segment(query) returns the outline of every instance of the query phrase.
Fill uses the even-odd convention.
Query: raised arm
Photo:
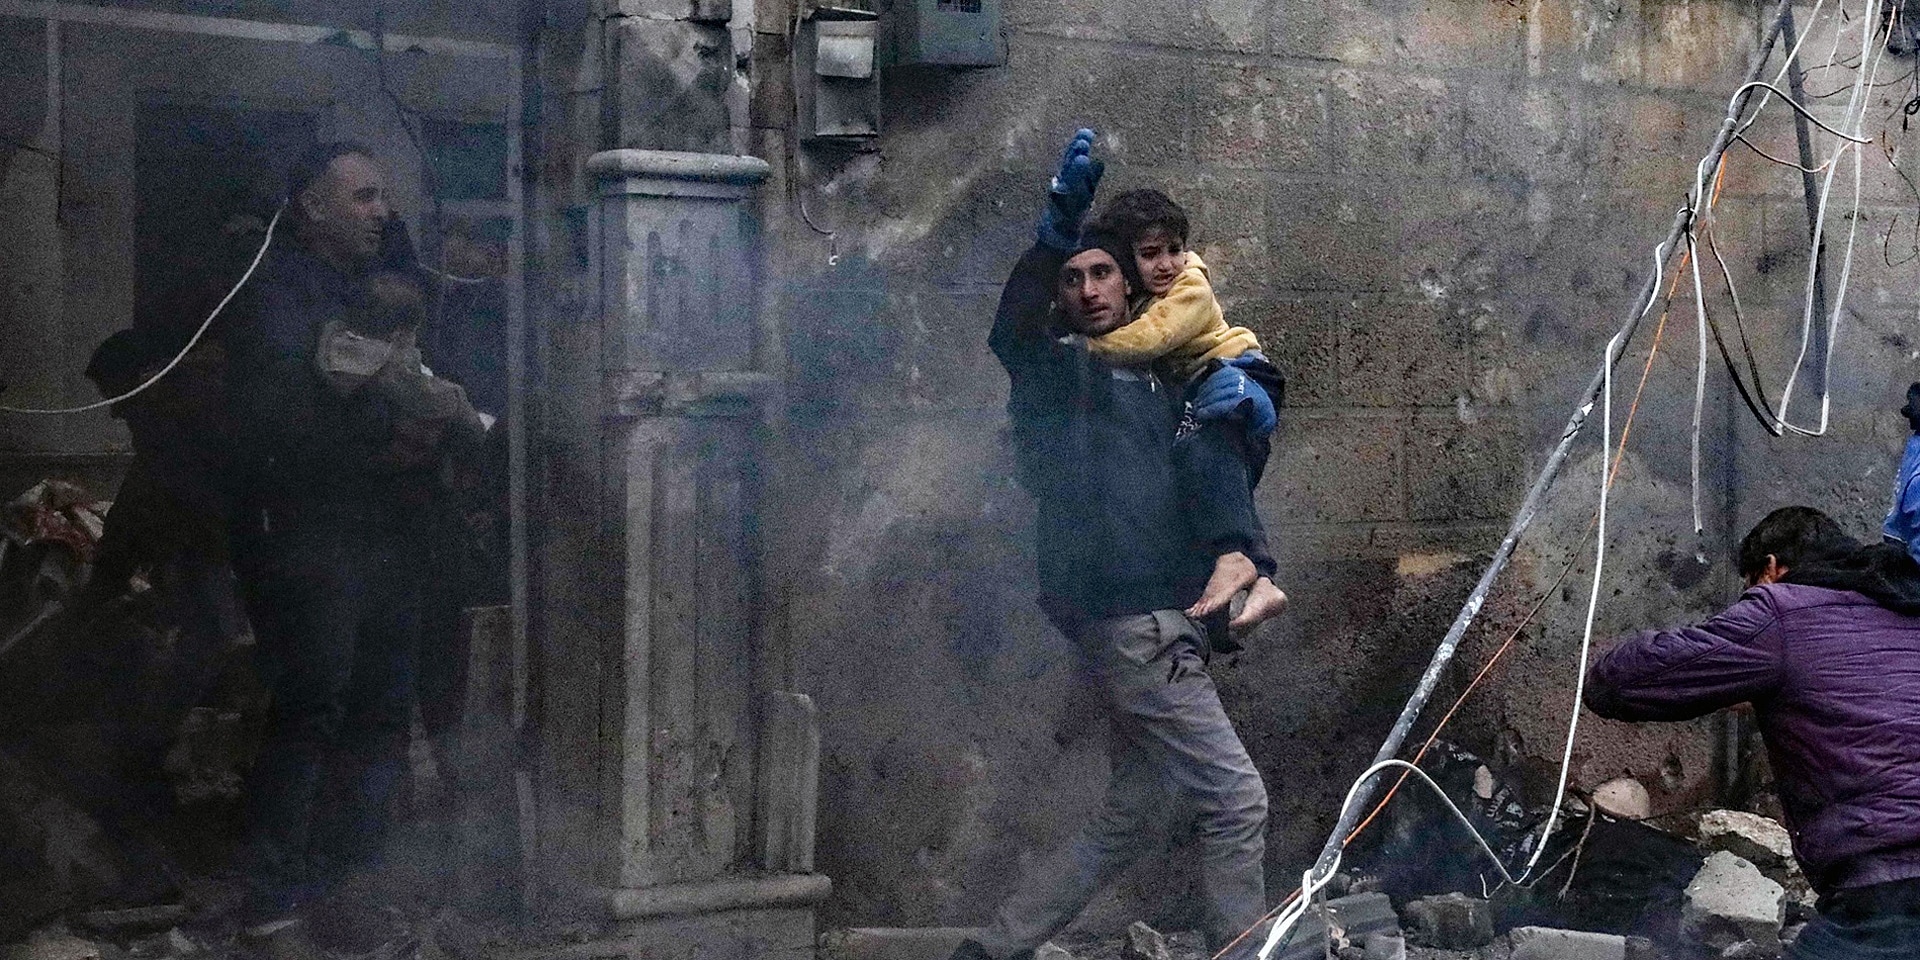
[[[1015,265],[1003,289],[989,337],[989,346],[1009,372],[1051,355],[1060,349],[1047,328],[1047,320],[1052,301],[1054,280],[1066,258],[1066,253],[1043,244],[1036,244],[1027,251]]]
[[[1224,326],[1223,313],[1211,288],[1206,266],[1197,255],[1189,252],[1187,265],[1166,294],[1154,300],[1142,314],[1130,323],[1106,334],[1088,339],[1088,348],[1093,355],[1112,366],[1133,366],[1157,360],[1208,330]]]
[[[1770,694],[1779,685],[1780,639],[1775,611],[1765,589],[1751,589],[1738,603],[1701,624],[1665,630],[1647,631],[1630,638],[1601,657],[1588,672],[1584,700],[1587,707],[1604,718],[1635,721],[1669,721],[1689,719]]]

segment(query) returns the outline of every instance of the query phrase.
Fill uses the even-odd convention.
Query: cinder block
[[[1317,174],[1326,170],[1331,161],[1326,72],[1311,68],[1276,68],[1246,64],[1199,65],[1192,70],[1191,147],[1195,162],[1232,169],[1256,169]]]
[[[1491,0],[1434,0],[1418,4],[1384,3],[1379,0],[1302,0],[1273,5],[1269,23],[1270,51],[1284,57],[1335,61],[1350,65],[1381,65],[1461,71],[1512,72],[1522,64],[1526,9]]]
[[[1271,251],[1268,242],[1269,225],[1263,200],[1272,178],[1257,172],[1223,171],[1203,167],[1190,176],[1163,181],[1165,189],[1188,210],[1193,224],[1190,245],[1204,256],[1210,268],[1215,291],[1227,313],[1227,322],[1244,326],[1262,306],[1260,302],[1272,291]]]
[[[1745,73],[1756,51],[1758,38],[1755,9],[1736,4],[1700,3],[1679,4],[1651,3],[1638,7],[1642,22],[1641,46],[1644,82],[1649,86],[1695,90],[1733,87]]]
[[[1445,521],[1504,518],[1517,506],[1525,488],[1525,440],[1518,424],[1505,417],[1466,423],[1447,413],[1416,416],[1409,431],[1406,454],[1408,515],[1414,521]]]
[[[1449,179],[1462,175],[1462,92],[1457,81],[1422,75],[1340,69],[1332,75],[1331,96],[1333,121],[1337,132],[1337,169],[1367,172],[1367,176],[1402,181],[1409,179]]]
[[[1377,407],[1420,406],[1452,407],[1470,387],[1469,345],[1471,333],[1467,319],[1443,303],[1376,296],[1349,297],[1340,308],[1337,396],[1353,405]]]
[[[1291,418],[1298,409],[1326,406],[1339,396],[1338,334],[1341,308],[1337,298],[1293,294],[1264,301],[1229,320],[1255,330],[1266,353],[1286,376],[1287,407],[1281,418]]]
[[[1676,207],[1684,191],[1692,186],[1695,164],[1703,156],[1717,128],[1718,118],[1702,116],[1699,120],[1690,120],[1688,107],[1677,100],[1650,94],[1582,91],[1588,122],[1583,180],[1628,186],[1650,195],[1665,193]]]
[[[1118,43],[1140,43],[1202,50],[1259,51],[1265,47],[1267,23],[1265,4],[1252,0],[1213,0],[1197,3],[1186,0],[1113,0],[1092,5],[1072,0],[1031,0],[1006,6],[1008,22],[1014,29],[1055,36]]]
[[[1377,214],[1366,206],[1321,184],[1275,187],[1266,201],[1272,221],[1273,282],[1275,290],[1326,291],[1387,289],[1399,268],[1379,241],[1385,229]]]
[[[1470,88],[1463,100],[1463,143],[1467,172],[1478,177],[1542,183],[1569,183],[1578,179],[1584,145],[1583,118],[1575,98],[1560,88],[1532,84],[1516,92],[1508,81],[1504,87],[1495,82]]]
[[[1627,960],[1627,943],[1623,936],[1539,927],[1520,927],[1511,932],[1515,960]]]
[[[1275,452],[1262,486],[1264,503],[1273,504],[1272,513],[1262,513],[1285,522],[1305,523],[1393,520],[1404,516],[1400,478],[1400,466],[1403,420],[1395,417],[1356,414],[1300,412],[1284,420],[1275,440]]]
[[[1102,134],[1098,148],[1110,163],[1164,166],[1188,158],[1184,118],[1189,110],[1191,64],[1188,58],[1132,52],[1122,55],[1106,47],[1044,39],[1032,45],[1029,54],[1038,65],[1019,94],[1023,110],[1032,120],[1023,157],[1042,166],[1055,162],[1067,137],[1078,127],[1092,127]]]
[[[1621,8],[1606,0],[1572,0],[1566,3],[1529,5],[1526,24],[1527,72],[1533,76],[1598,84],[1637,85],[1642,75],[1642,37],[1638,18],[1616,15]]]

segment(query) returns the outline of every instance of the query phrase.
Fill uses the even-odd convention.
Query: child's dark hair
[[[365,313],[361,325],[366,332],[385,337],[401,327],[417,328],[423,325],[426,314],[425,292],[415,276],[399,270],[378,270],[366,278],[361,301]]]
[[[1114,196],[1101,210],[1094,223],[1095,228],[1117,237],[1130,246],[1154,231],[1163,231],[1172,237],[1185,241],[1190,232],[1190,220],[1185,210],[1162,191],[1150,188],[1127,191]]]

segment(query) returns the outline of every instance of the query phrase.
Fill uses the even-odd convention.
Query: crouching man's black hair
[[[1743,578],[1750,580],[1765,570],[1769,554],[1783,567],[1790,568],[1834,559],[1857,550],[1860,544],[1851,538],[1830,518],[1822,512],[1808,506],[1788,506],[1772,511],[1750,530],[1740,543],[1737,559],[1739,572]]]

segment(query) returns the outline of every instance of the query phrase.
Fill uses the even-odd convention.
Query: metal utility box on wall
[[[818,140],[862,140],[878,136],[880,116],[879,80],[877,70],[878,16],[868,11],[825,7],[817,9],[798,29],[794,54],[795,103],[799,128],[804,138]]]
[[[1007,49],[1001,18],[1001,0],[894,0],[886,15],[891,46],[891,62],[895,64],[959,67],[1001,66],[1007,62]]]

